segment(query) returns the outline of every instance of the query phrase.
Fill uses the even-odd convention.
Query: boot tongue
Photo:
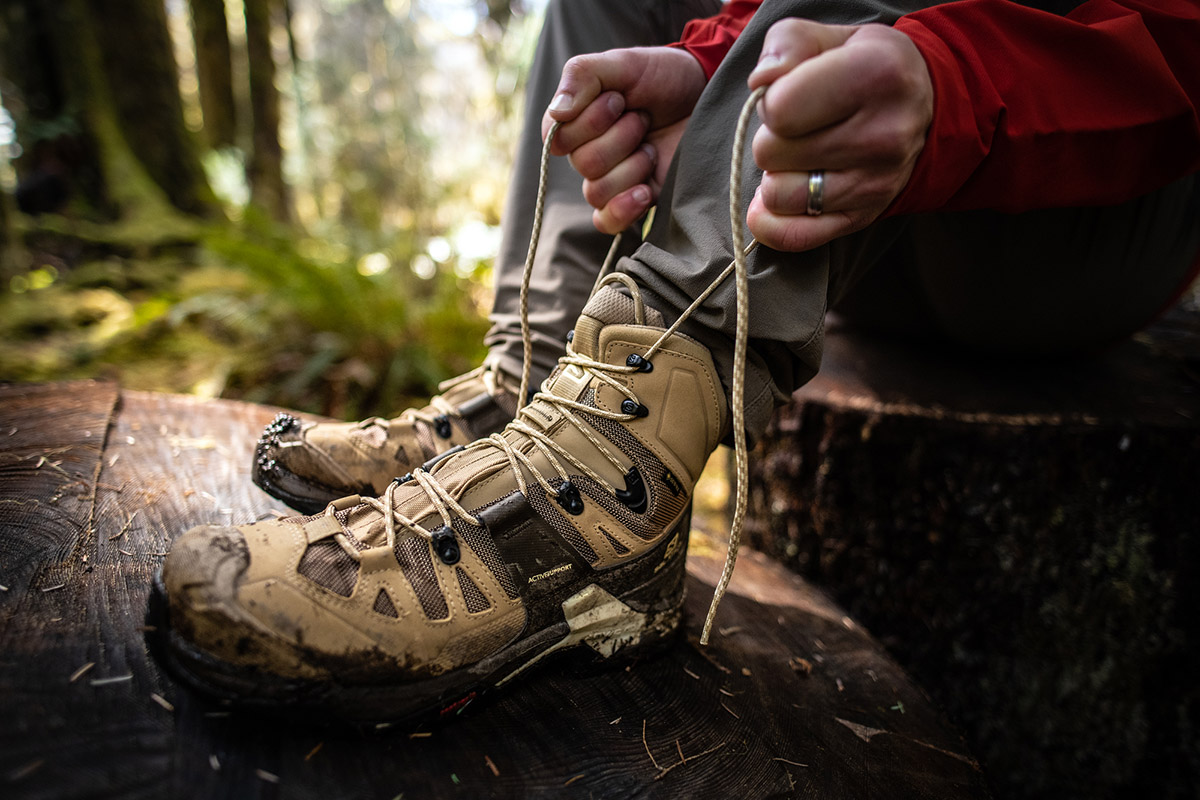
[[[575,327],[572,346],[576,353],[594,359],[598,358],[600,332],[605,326],[616,324],[637,324],[635,300],[610,285],[605,285],[592,296],[582,311]],[[654,309],[645,308],[645,325],[662,328],[664,324],[661,314]]]

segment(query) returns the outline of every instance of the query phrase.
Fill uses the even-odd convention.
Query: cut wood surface
[[[542,667],[502,693],[473,704],[455,720],[357,731],[228,710],[176,684],[147,652],[144,615],[151,577],[176,536],[196,523],[244,523],[285,511],[249,480],[252,443],[276,410],[248,404],[117,390],[110,384],[87,382],[0,388],[0,719],[0,796],[8,798],[131,797],[143,798],[364,797],[963,798],[987,796],[978,766],[923,692],[844,611],[800,579],[756,553],[744,552],[709,647],[695,643],[723,557],[723,547],[699,531],[694,534],[689,570],[686,632],[662,655],[600,671],[565,659]]]
[[[821,374],[780,411],[750,464],[751,490],[746,532],[751,543],[827,590],[877,636],[962,728],[998,797],[1112,798],[1197,798],[1200,784],[1200,615],[1200,311],[1182,304],[1158,324],[1113,348],[1069,361],[1003,361],[912,346],[830,327]]]

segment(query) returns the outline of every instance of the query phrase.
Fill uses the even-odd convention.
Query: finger
[[[619,233],[632,225],[647,212],[653,200],[650,188],[645,185],[638,185],[616,196],[604,207],[593,212],[593,222],[596,228],[604,233],[612,235]]]
[[[855,70],[856,54],[846,48],[836,48],[804,62],[772,83],[759,103],[758,112],[763,124],[779,136],[794,137],[811,133],[849,118],[864,104],[865,84]]]
[[[863,165],[863,159],[856,146],[856,139],[851,121],[800,137],[781,137],[764,126],[757,130],[752,141],[752,153],[756,165],[766,171],[799,171],[815,169],[839,170]]]
[[[622,116],[606,130],[594,138],[580,145],[570,152],[569,159],[572,166],[584,177],[590,179],[599,179],[637,150],[645,138],[649,123],[644,115],[636,112],[629,112]]]
[[[792,18],[779,21],[772,25],[765,37],[758,63],[748,80],[751,90],[770,84],[786,73],[805,61],[842,44],[857,30],[857,26],[826,25],[803,19]]]
[[[642,71],[642,60],[632,55],[630,50],[618,50],[577,56],[568,60],[564,66],[558,87],[546,113],[546,117],[553,121],[567,122],[573,120],[601,94],[605,91],[612,90],[622,91],[635,83]],[[544,119],[543,134],[548,127]]]
[[[566,155],[583,144],[596,138],[613,126],[621,117],[625,110],[625,99],[619,92],[606,92],[598,97],[572,121],[560,124],[550,151],[555,155]],[[542,120],[545,125],[546,118]]]
[[[752,202],[747,215],[747,225],[757,241],[771,248],[786,252],[803,252],[827,243],[856,229],[857,221],[844,212],[834,212],[817,216],[780,216],[772,214],[764,208],[760,198],[756,196]]]
[[[823,171],[820,207],[824,213],[860,211],[875,208],[882,209],[887,207],[896,194],[895,182],[891,173],[878,173],[871,171]],[[765,173],[759,189],[759,199],[765,211],[777,216],[801,216],[807,214],[809,203],[810,172]]]
[[[585,200],[596,209],[601,209],[619,194],[640,184],[649,184],[655,173],[657,157],[655,149],[652,145],[644,144],[626,159],[598,179],[584,181],[583,190]]]

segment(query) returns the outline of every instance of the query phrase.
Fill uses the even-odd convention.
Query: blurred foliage
[[[299,58],[291,60],[284,34],[276,38],[284,116],[281,135],[298,224],[280,228],[248,203],[243,171],[248,145],[203,155],[208,177],[229,218],[216,224],[180,217],[103,225],[51,214],[36,219],[9,214],[10,228],[0,239],[0,381],[39,381],[94,377],[118,379],[125,387],[238,398],[350,419],[394,412],[426,399],[439,381],[479,365],[501,205],[519,120],[523,70],[530,59],[539,23],[537,16],[492,12],[521,8],[515,4],[405,0],[293,0],[292,28]],[[194,60],[188,51],[185,5],[169,2],[187,120],[197,130]],[[14,174],[0,158],[0,185],[11,193]]]
[[[423,280],[406,267],[410,252],[379,252],[358,260],[318,240],[292,238],[251,213],[241,226],[206,228],[199,248],[144,257],[109,256],[63,270],[48,261],[12,277],[0,298],[0,379],[30,381],[111,376],[132,387],[238,398],[347,417],[397,409],[425,395],[436,382],[471,368],[480,361],[485,323],[462,285],[468,280],[440,270]]]

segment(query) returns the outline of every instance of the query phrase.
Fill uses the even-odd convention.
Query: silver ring
[[[807,188],[807,201],[806,214],[813,216],[819,216],[823,211],[824,170],[814,170],[809,173]]]

